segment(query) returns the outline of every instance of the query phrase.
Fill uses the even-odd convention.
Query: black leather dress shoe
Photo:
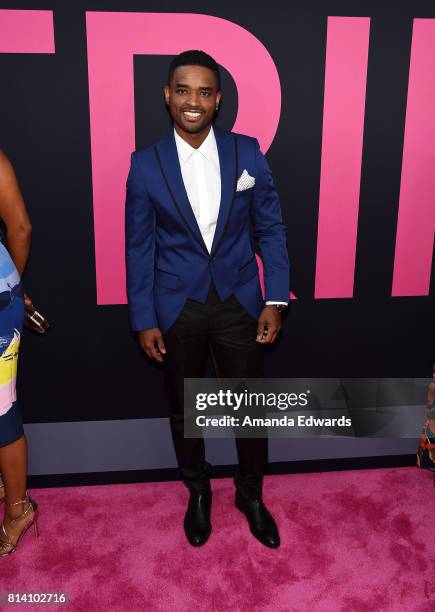
[[[264,545],[271,548],[277,548],[280,544],[280,539],[278,529],[273,518],[265,506],[261,499],[249,499],[243,496],[237,490],[236,495],[235,505],[246,517],[248,521],[251,533]]]
[[[210,519],[212,495],[211,491],[206,493],[199,493],[191,491],[190,494],[189,504],[184,519],[184,528],[187,539],[192,546],[201,546],[208,540],[212,528]]]

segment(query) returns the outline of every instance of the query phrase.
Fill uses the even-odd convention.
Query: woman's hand
[[[24,302],[26,307],[28,308],[32,308],[33,306],[33,304],[31,300],[27,294],[25,292],[24,294]]]

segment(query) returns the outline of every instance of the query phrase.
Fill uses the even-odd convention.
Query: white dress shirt
[[[202,236],[208,250],[210,253],[216,226],[220,206],[221,192],[221,182],[219,158],[214,132],[212,127],[208,135],[199,148],[195,149],[177,134],[174,130],[177,149],[184,185]]]
[[[219,158],[217,146],[212,126],[209,133],[199,148],[195,149],[188,143],[174,130],[175,141],[183,180],[187,195],[206,246],[210,254],[220,206],[221,192],[221,179]],[[267,301],[266,304],[287,304],[282,302]]]

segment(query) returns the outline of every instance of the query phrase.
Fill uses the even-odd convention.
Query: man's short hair
[[[197,65],[205,67],[213,71],[216,77],[217,89],[219,91],[221,86],[219,66],[215,60],[209,55],[203,51],[199,50],[189,50],[181,53],[173,58],[169,66],[168,79],[168,85],[170,85],[175,69],[181,66],[192,65]]]

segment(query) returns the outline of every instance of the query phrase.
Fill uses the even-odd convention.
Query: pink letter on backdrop
[[[53,15],[52,11],[46,10],[16,10],[2,9],[0,12],[0,53],[55,53],[53,19]]]
[[[258,137],[263,152],[270,146],[277,129],[281,105],[281,94],[279,77],[274,62],[260,41],[242,27],[223,19],[202,14],[120,13],[88,12],[86,16],[87,28],[91,137],[97,288],[97,304],[126,304],[124,240],[124,216],[125,184],[129,167],[130,153],[135,149],[133,56],[137,54],[148,55],[175,55],[188,48],[199,48],[209,53],[232,74],[238,90],[238,114],[233,130]],[[255,77],[261,74],[261,82]]]
[[[344,298],[353,296],[354,274],[358,216],[363,136],[370,19],[365,17],[328,17],[325,75],[324,106],[318,228],[315,298]]]
[[[392,296],[408,296],[429,295],[429,290],[433,252],[435,219],[435,19],[414,19],[410,66],[400,194],[395,257],[392,290]]]

